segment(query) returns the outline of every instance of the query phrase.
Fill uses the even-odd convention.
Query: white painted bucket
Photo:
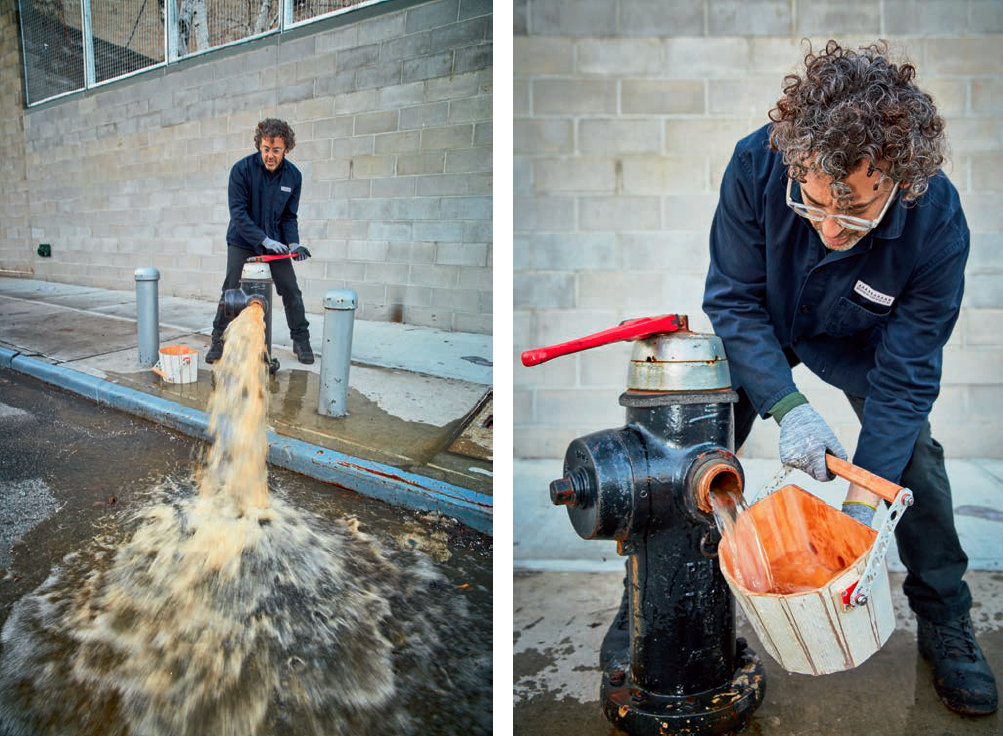
[[[195,349],[184,346],[174,346],[160,348],[159,353],[160,359],[152,370],[163,378],[166,382],[182,384],[196,382],[198,373],[198,353]]]
[[[883,646],[896,626],[885,560],[888,537],[901,515],[901,510],[885,522],[880,535],[884,543],[876,544],[878,532],[842,513],[796,485],[787,485],[754,504],[747,511],[755,524],[768,559],[775,560],[792,551],[787,549],[804,529],[785,529],[785,524],[796,524],[804,518],[812,548],[821,557],[847,564],[822,587],[794,594],[759,593],[748,590],[736,581],[730,546],[724,541],[719,545],[721,569],[738,602],[768,653],[786,670],[797,673],[819,675],[851,669],[861,664]],[[911,495],[906,488],[896,499],[902,508],[911,502]],[[857,585],[867,593],[854,599]]]

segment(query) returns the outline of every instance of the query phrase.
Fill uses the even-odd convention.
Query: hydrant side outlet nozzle
[[[713,514],[711,498],[712,494],[733,492],[740,495],[744,487],[744,473],[732,454],[714,453],[698,459],[691,471],[689,487],[696,507],[705,514]]]

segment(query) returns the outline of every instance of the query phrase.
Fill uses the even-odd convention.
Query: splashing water
[[[836,574],[842,571],[848,563],[842,556],[836,564],[818,552],[811,540],[807,521],[799,508],[791,509],[781,525],[772,515],[766,515],[763,522],[769,529],[759,529],[740,492],[729,490],[712,492],[710,496],[714,517],[723,540],[728,544],[732,563],[730,570],[738,583],[751,592],[788,595],[812,591],[826,586]],[[764,536],[776,541],[776,547],[788,551],[771,557],[762,541]]]
[[[411,555],[403,566],[400,553],[385,548],[351,521],[319,519],[269,495],[266,464],[267,367],[262,359],[264,327],[261,309],[252,304],[230,325],[210,407],[213,444],[197,474],[198,495],[188,494],[169,478],[161,490],[162,501],[138,513],[133,537],[120,549],[97,538],[89,549],[68,556],[38,589],[16,603],[0,637],[0,736],[44,733],[59,736],[254,736],[258,734],[408,734],[429,731],[407,709],[415,699],[439,694],[431,681],[443,676],[436,663],[444,645],[433,622],[451,619],[463,623],[465,607],[436,594],[444,580],[427,559]],[[485,733],[491,726],[457,722],[440,733]],[[463,675],[453,672],[452,695],[463,698]]]
[[[713,491],[710,495],[711,504],[716,523],[723,540],[728,544],[733,562],[732,571],[737,582],[750,591],[760,593],[770,591],[774,586],[770,563],[751,517],[746,511],[748,507],[741,492],[733,490]]]

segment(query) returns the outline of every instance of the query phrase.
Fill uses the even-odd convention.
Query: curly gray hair
[[[913,202],[927,190],[929,179],[936,174],[946,155],[945,125],[930,95],[919,90],[913,82],[916,71],[911,63],[893,64],[886,57],[888,46],[884,40],[855,51],[841,47],[835,40],[829,40],[824,50],[814,54],[808,41],[804,75],[790,74],[784,78],[784,95],[768,115],[773,124],[770,134],[771,149],[781,152],[791,178],[803,183],[810,168],[832,177],[832,192],[838,203],[845,206],[853,195],[844,180],[866,160],[869,172],[876,171],[900,184],[904,202]]]

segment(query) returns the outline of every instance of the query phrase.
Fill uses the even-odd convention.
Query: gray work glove
[[[284,244],[268,237],[266,237],[262,244],[266,251],[275,254],[285,254],[289,252],[289,248]]]
[[[779,449],[781,462],[801,470],[819,481],[827,481],[833,478],[826,467],[825,454],[827,450],[841,459],[847,459],[847,454],[839,441],[831,429],[822,418],[809,404],[800,404],[784,415],[780,423]]]
[[[290,253],[294,254],[293,260],[297,261],[301,261],[311,257],[310,251],[303,245],[296,243],[294,244],[290,244]]]

